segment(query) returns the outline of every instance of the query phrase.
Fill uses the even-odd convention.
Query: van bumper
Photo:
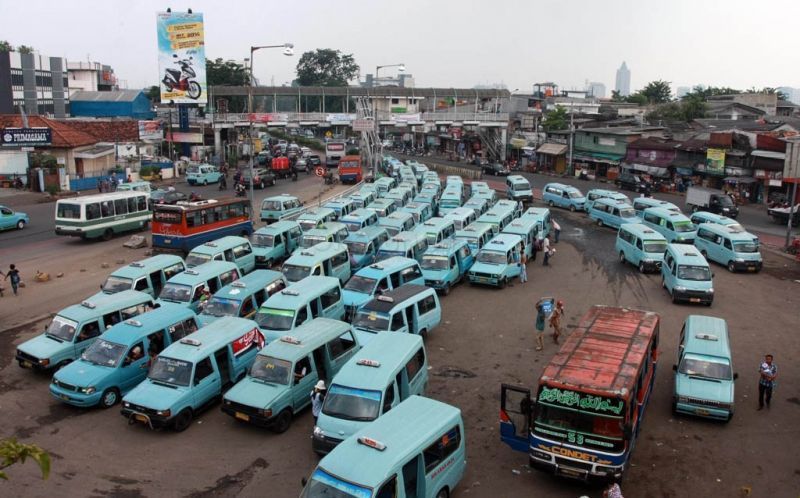
[[[152,429],[159,429],[167,427],[172,424],[172,418],[166,418],[150,413],[152,410],[132,406],[130,407],[123,407],[120,411],[121,415],[127,419],[129,425],[136,423],[140,423]]]
[[[676,412],[686,414],[707,418],[725,421],[728,421],[732,415],[732,411],[718,407],[691,404],[691,403],[676,402],[674,406]]]
[[[91,407],[96,405],[99,403],[102,391],[96,392],[90,395],[64,389],[51,383],[49,387],[50,394],[59,401],[75,406],[82,407]]]
[[[483,274],[474,274],[470,273],[468,276],[470,283],[475,284],[480,284],[484,285],[497,286],[499,285],[499,278],[493,275]]]
[[[267,417],[256,414],[254,408],[248,407],[246,411],[239,409],[237,410],[235,406],[229,405],[224,400],[221,409],[222,412],[236,419],[256,426],[268,428],[272,427],[275,419],[274,417]],[[241,408],[245,408],[243,404]]]
[[[326,436],[322,436],[312,435],[312,447],[313,451],[319,455],[326,455],[331,452],[334,448],[344,440]]]
[[[676,300],[685,302],[694,303],[706,304],[710,305],[713,301],[714,293],[707,293],[700,291],[679,291],[673,290],[673,294]]]
[[[761,270],[764,262],[760,261],[753,260],[751,261],[734,261],[733,265],[735,270],[738,271],[757,272]]]

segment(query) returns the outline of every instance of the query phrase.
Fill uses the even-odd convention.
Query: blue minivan
[[[474,263],[474,256],[467,241],[463,239],[448,239],[429,247],[423,256],[421,266],[425,285],[433,288],[445,295],[449,294],[451,287],[461,281]]]
[[[588,210],[589,217],[597,222],[598,227],[607,226],[617,229],[623,224],[628,223],[638,223],[642,220],[637,216],[635,211],[632,206],[624,201],[607,198],[601,198],[596,200]]]
[[[500,234],[495,237],[478,252],[474,263],[468,273],[470,284],[482,284],[496,286],[503,289],[509,281],[520,275],[521,270],[519,263],[515,261],[515,253],[521,256],[523,242],[521,236],[510,234]]]
[[[548,183],[543,190],[543,202],[547,203],[551,208],[556,206],[574,211],[581,211],[585,209],[584,205],[586,198],[580,190],[574,187],[565,184],[557,183]]]
[[[422,270],[417,260],[400,256],[394,256],[360,269],[344,286],[342,299],[345,307],[345,320],[350,321],[361,306],[375,296],[409,283],[421,285],[425,284]]]
[[[227,285],[219,290],[208,300],[203,303],[201,312],[198,317],[202,327],[226,316],[237,316],[243,318],[252,318],[260,307],[269,297],[285,288],[288,284],[283,274],[272,270],[257,270]]]
[[[123,397],[121,413],[130,423],[141,423],[152,429],[170,427],[179,432],[188,428],[198,413],[218,401],[224,391],[246,375],[254,360],[258,351],[265,343],[263,336],[253,321],[234,317],[225,317],[168,346],[152,362],[146,379]]]
[[[343,242],[348,248],[351,262],[351,272],[355,272],[364,267],[374,262],[379,248],[382,244],[388,240],[390,236],[385,228],[378,226],[369,226],[355,232],[351,232]]]
[[[694,244],[706,258],[726,266],[730,272],[740,271],[757,272],[761,270],[763,262],[759,249],[759,240],[755,235],[733,229],[728,226],[715,223],[703,223],[699,225]]]
[[[692,245],[671,243],[667,246],[661,267],[662,285],[671,296],[673,303],[681,301],[693,303],[701,303],[711,307],[714,297],[713,274],[707,261],[696,247]]]
[[[158,308],[118,324],[106,331],[84,351],[80,358],[56,372],[50,384],[50,392],[57,400],[79,407],[99,406],[103,408],[110,408],[145,378],[149,364],[164,348],[199,329],[194,311],[176,304],[164,303]]]

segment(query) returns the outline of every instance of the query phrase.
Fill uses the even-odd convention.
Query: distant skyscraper
[[[606,94],[606,88],[604,84],[599,82],[588,82],[586,89],[590,96],[597,98],[605,98]]]
[[[616,73],[616,77],[615,90],[619,92],[621,96],[630,96],[630,71],[624,61]]]

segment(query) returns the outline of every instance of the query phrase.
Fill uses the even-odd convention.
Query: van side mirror
[[[738,378],[738,373],[734,373],[733,376],[733,380],[737,380]]]
[[[301,479],[301,483],[302,487],[304,487],[306,486],[308,481],[307,481],[306,477],[302,477]]]
[[[672,366],[672,370],[676,372],[678,371],[678,366],[677,364],[673,364]]]

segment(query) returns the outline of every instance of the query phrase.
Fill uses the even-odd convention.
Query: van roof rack
[[[297,296],[300,294],[296,291],[291,289],[285,289],[281,291],[281,294],[286,295],[293,296]]]
[[[375,449],[379,451],[383,451],[386,449],[386,445],[374,439],[364,436],[362,436],[357,439],[357,442],[368,447]]]
[[[91,309],[95,309],[96,307],[97,306],[93,303],[87,300],[85,300],[81,302],[81,306]]]
[[[280,337],[280,341],[283,342],[294,345],[299,345],[303,342],[302,341],[296,337],[288,335],[287,335]]]
[[[383,295],[379,295],[376,299],[379,301],[391,303],[395,302],[394,301],[394,299],[390,296]]]
[[[133,319],[129,319],[125,321],[126,324],[131,325],[137,327],[142,327],[142,323],[140,321]]]
[[[370,359],[363,358],[358,360],[357,361],[357,365],[359,365],[377,368],[380,367],[381,363],[379,361]]]
[[[245,288],[247,287],[245,282],[242,282],[241,280],[237,280],[231,283],[232,287]]]
[[[198,274],[200,273],[195,270],[191,269],[187,269],[183,272],[189,275],[200,275]]]
[[[144,267],[144,264],[138,261],[137,261],[129,264],[130,268],[131,267],[141,268]]]
[[[203,344],[199,341],[195,339],[187,337],[184,338],[180,340],[181,345],[182,344],[198,347],[202,345]]]
[[[699,333],[701,334],[697,334],[694,336],[698,339],[714,341],[718,341],[719,337],[715,335],[706,333]]]

